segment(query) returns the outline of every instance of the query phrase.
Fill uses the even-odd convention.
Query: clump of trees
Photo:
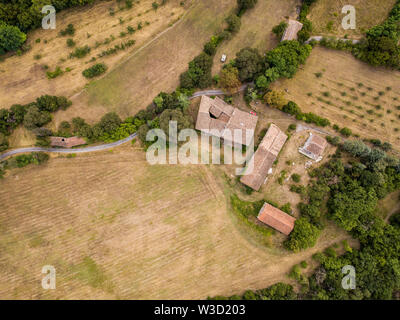
[[[87,78],[92,78],[100,75],[106,72],[107,68],[107,66],[103,63],[98,63],[86,69],[82,72],[82,75]]]
[[[239,79],[239,72],[237,68],[232,65],[228,64],[230,65],[225,66],[221,71],[219,79],[219,85],[223,88],[229,93],[234,93],[240,88],[241,84],[240,80]]]
[[[4,150],[8,147],[7,137],[12,133],[15,128],[22,124],[28,129],[33,131],[38,136],[43,136],[44,132],[43,130],[37,130],[51,121],[51,113],[61,109],[65,110],[73,103],[63,96],[56,96],[44,95],[36,99],[36,101],[25,105],[21,105],[17,104],[13,105],[8,109],[0,109],[0,134],[2,135],[0,141],[0,148]]]
[[[31,164],[39,165],[43,164],[47,162],[49,158],[49,155],[45,153],[39,152],[33,152],[29,154],[27,154],[19,155],[0,162],[0,178],[3,178],[4,175],[6,170],[16,168],[21,168],[27,166]]]
[[[282,21],[282,22],[274,27],[273,26],[272,32],[280,39],[281,39],[285,31],[288,26],[288,24],[284,21]]]
[[[21,47],[21,46],[26,40],[26,34],[22,32],[18,29],[18,27],[5,24],[5,23],[0,20],[0,55],[4,54],[10,51],[14,51]]]

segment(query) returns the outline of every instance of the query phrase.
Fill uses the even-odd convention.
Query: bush
[[[285,31],[288,26],[288,24],[284,21],[281,22],[281,23],[274,27],[273,27],[272,31],[279,39],[282,38],[283,35]]]
[[[198,56],[193,59],[189,64],[189,70],[180,75],[180,86],[185,89],[202,88],[206,88],[212,84],[212,80],[211,71],[213,60],[211,56],[204,52]]]
[[[305,218],[301,217],[295,221],[295,226],[292,232],[289,236],[289,239],[285,243],[286,248],[292,251],[297,252],[304,249],[314,246],[319,236],[320,231],[317,227],[312,224]]]
[[[351,129],[347,128],[348,127],[343,127],[340,131],[341,134],[346,137],[350,137],[352,134],[352,133]]]
[[[0,20],[0,55],[10,51],[14,51],[21,47],[21,46],[26,40],[26,34],[22,32],[15,26],[11,26],[4,23]]]
[[[82,72],[82,75],[87,78],[92,78],[100,75],[106,72],[107,68],[107,66],[103,63],[99,63],[90,67]]]
[[[87,46],[82,47],[78,47],[73,51],[75,52],[70,53],[70,57],[82,58],[86,56],[91,50],[89,46],[85,45]]]
[[[294,182],[299,183],[301,179],[301,176],[300,175],[295,173],[296,174],[292,174],[291,177]]]
[[[68,47],[74,47],[75,46],[75,42],[72,40],[74,39],[68,38],[66,41]]]
[[[230,14],[226,20],[226,21],[228,25],[227,31],[231,32],[233,34],[237,33],[240,29],[241,25],[241,19],[236,15],[232,13],[231,16]]]
[[[62,36],[67,36],[65,35],[73,36],[75,33],[75,29],[73,25],[72,24],[68,24],[67,28],[63,30],[61,30],[59,34]]]

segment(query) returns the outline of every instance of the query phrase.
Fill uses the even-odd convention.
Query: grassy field
[[[388,14],[396,2],[396,0],[319,0],[314,4],[312,5],[309,17],[313,24],[313,34],[318,35],[327,35],[343,37],[347,34],[350,38],[359,38],[364,35],[366,30],[378,24],[379,24],[387,18]],[[342,21],[346,14],[342,14],[342,8],[346,5],[351,5],[355,7],[356,11],[356,30],[344,30],[342,27]]]
[[[74,299],[126,298],[131,299],[178,299],[205,298],[209,295],[241,293],[246,288],[263,288],[277,281],[285,281],[287,273],[293,265],[311,258],[312,254],[348,236],[330,224],[315,248],[296,254],[289,253],[278,247],[269,248],[249,241],[248,234],[237,222],[229,207],[220,168],[169,166],[148,166],[143,153],[128,144],[113,151],[81,156],[75,158],[55,157],[44,167],[28,167],[11,171],[5,179],[0,182],[0,229],[0,296],[5,299],[48,299],[53,298]],[[55,266],[57,273],[56,290],[42,290],[41,285],[41,268],[47,264]]]
[[[294,78],[277,82],[273,87],[288,90],[287,99],[297,102],[304,112],[313,112],[330,120],[332,124],[350,128],[355,134],[359,134],[361,138],[377,138],[392,143],[394,147],[398,149],[400,138],[400,72],[387,70],[382,68],[374,68],[356,59],[351,55],[345,52],[330,50],[316,47],[313,51],[305,66],[298,72]]]
[[[279,1],[269,0],[259,0],[254,8],[246,12],[241,18],[241,30],[232,39],[223,43],[218,49],[214,59],[213,74],[218,73],[223,65],[220,61],[222,54],[227,54],[227,61],[234,59],[237,52],[246,47],[251,47],[259,49],[260,53],[262,53],[275,47],[280,40],[272,32],[273,27],[289,17],[296,19],[296,6],[300,6],[301,0],[283,0]]]
[[[228,13],[237,3],[233,0],[216,1],[208,0],[204,1],[197,1],[191,9],[174,28],[164,34],[155,41],[126,60],[100,80],[91,83],[86,92],[73,100],[77,102],[68,112],[78,114],[83,107],[93,114],[100,114],[111,110],[116,111],[122,116],[132,115],[141,109],[145,108],[160,91],[168,92],[173,90],[179,85],[179,75],[187,69],[188,62],[201,52],[204,44],[212,35],[223,27],[223,22]]]
[[[132,8],[125,8],[125,2],[110,1],[97,1],[92,5],[65,10],[57,14],[57,26],[55,30],[44,30],[40,28],[28,34],[27,45],[31,46],[31,50],[21,56],[16,55],[0,62],[0,106],[7,107],[15,103],[27,103],[32,101],[41,94],[61,95],[70,96],[82,90],[88,80],[81,75],[82,71],[95,63],[92,59],[96,58],[96,63],[103,62],[111,69],[122,59],[130,55],[178,20],[183,14],[189,10],[192,0],[183,1],[171,0],[156,10],[152,8],[153,0],[134,1]],[[126,49],[117,51],[117,53],[99,58],[98,53],[130,40],[134,40],[136,44]],[[70,53],[77,47],[82,47],[86,45],[92,49],[84,58],[69,58]],[[74,35],[60,36],[59,32],[66,28],[68,24],[73,24],[76,31]],[[58,66],[65,73],[53,79],[47,79],[46,71],[54,71]],[[69,37],[76,43],[75,47],[68,47],[66,41]],[[136,29],[132,34],[127,31],[128,26]],[[185,5],[180,5],[181,1]]]

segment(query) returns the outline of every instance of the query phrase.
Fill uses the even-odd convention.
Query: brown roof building
[[[60,147],[69,148],[80,145],[86,144],[86,142],[83,138],[75,137],[71,137],[67,138],[63,137],[50,137],[51,145],[51,146],[55,146]]]
[[[213,99],[203,95],[201,99],[196,125],[196,129],[201,131],[218,137],[224,139],[225,142],[234,143],[234,129],[242,131],[242,141],[235,141],[243,145],[250,145],[254,137],[254,132],[258,120],[258,116],[245,112],[233,107],[217,97]],[[252,130],[247,134],[250,136],[246,136],[246,129]]]
[[[310,135],[305,144],[303,147],[299,148],[299,152],[308,157],[316,161],[317,162],[321,161],[323,157],[322,156],[325,149],[327,145],[327,143],[326,139],[320,136],[310,133]]]
[[[254,164],[250,173],[251,166],[248,166],[244,175],[242,176],[240,181],[244,184],[257,191],[259,190],[266,180],[268,174],[272,173],[272,167],[274,162],[287,139],[287,135],[280,130],[275,124],[271,124],[265,136],[261,142],[257,150],[253,155],[250,163]]]
[[[286,235],[289,235],[294,228],[295,218],[267,203],[264,204],[260,211],[258,215],[258,220]]]
[[[295,20],[289,20],[288,22],[288,26],[285,31],[282,37],[281,41],[290,40],[297,40],[297,36],[298,32],[302,29],[303,25],[303,24]]]

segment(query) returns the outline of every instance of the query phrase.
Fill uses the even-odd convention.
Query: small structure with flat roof
[[[293,229],[296,219],[288,214],[273,206],[265,202],[259,213],[257,217],[258,220],[280,232],[286,235],[289,235]]]
[[[296,40],[298,39],[297,35],[300,30],[302,29],[303,25],[303,24],[295,20],[293,20],[289,19],[287,28],[286,29],[282,37],[281,41],[290,40]]]
[[[321,161],[323,157],[322,156],[325,149],[327,145],[327,143],[326,139],[310,132],[310,135],[306,142],[303,146],[299,148],[299,152],[304,155],[316,161],[317,162]]]

